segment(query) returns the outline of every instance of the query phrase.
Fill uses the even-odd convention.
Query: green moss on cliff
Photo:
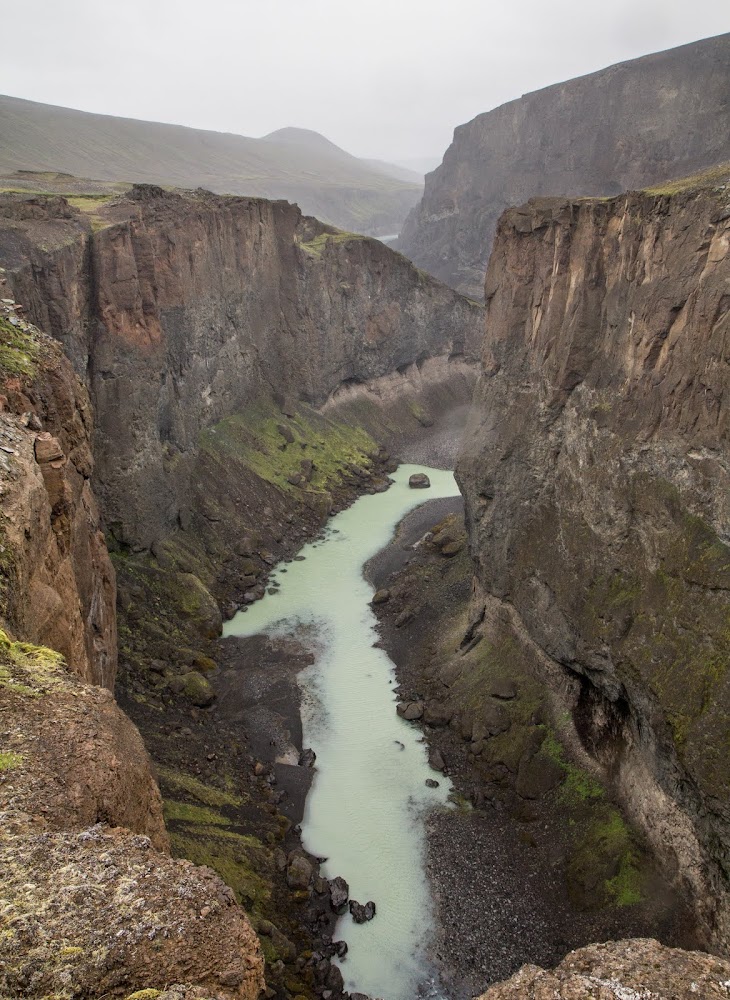
[[[10,771],[15,769],[21,765],[23,761],[22,755],[14,752],[0,752],[0,773]]]
[[[172,796],[178,797],[181,793],[213,809],[219,809],[227,806],[233,808],[239,807],[244,802],[242,798],[203,782],[186,773],[172,770],[168,768],[161,768],[159,773],[163,784],[163,789]]]
[[[339,245],[354,241],[360,241],[369,238],[360,234],[342,231],[333,233],[324,232],[315,237],[311,241],[299,243],[298,246],[310,256],[317,258],[321,257],[328,243]]]
[[[541,749],[557,764],[562,771],[564,776],[560,791],[561,797],[569,804],[583,803],[589,800],[602,798],[605,794],[603,786],[590,774],[584,769],[567,759],[563,746],[552,731],[548,731]]]
[[[39,349],[39,345],[32,332],[13,325],[8,318],[3,316],[0,320],[0,380],[12,377],[32,377],[36,370]]]
[[[582,907],[597,908],[604,905],[628,906],[638,904],[645,898],[646,882],[646,862],[631,831],[618,811],[610,806],[599,806],[587,820],[576,838],[575,845],[567,869],[569,887],[574,901]]]
[[[34,697],[39,697],[63,682],[65,671],[63,656],[54,650],[26,643],[12,641],[4,631],[0,628],[0,687],[16,693]]]
[[[287,492],[298,490],[322,493],[351,472],[347,466],[371,466],[368,454],[378,449],[371,436],[356,427],[333,420],[301,405],[297,407],[296,415],[289,419],[283,417],[273,404],[262,402],[243,413],[235,415],[220,422],[201,436],[201,446],[208,455],[219,461],[234,461],[247,468],[257,476]],[[295,486],[288,480],[302,474],[302,460],[312,461],[312,471],[310,481]],[[294,440],[286,441],[279,428],[284,426]]]

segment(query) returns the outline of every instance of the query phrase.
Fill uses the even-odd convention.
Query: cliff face
[[[113,687],[117,661],[114,574],[99,523],[99,514],[90,483],[93,466],[91,443],[93,428],[88,396],[56,342],[34,330],[11,305],[0,307],[0,491],[3,506],[0,518],[0,620],[28,641],[50,646],[62,653],[74,672],[89,682]]]
[[[413,268],[411,264],[376,241],[328,229],[286,203],[162,193],[156,189],[137,189],[134,197],[98,209],[93,233],[84,232],[83,214],[72,212],[62,200],[42,202],[37,220],[28,201],[7,201],[3,212],[10,217],[0,238],[15,292],[33,318],[60,339],[89,387],[96,415],[97,480],[104,513],[116,536],[133,545],[148,546],[184,521],[201,432],[264,397],[319,406],[342,384],[362,383],[440,355],[453,359],[476,356],[481,310]]]
[[[170,858],[159,789],[139,732],[102,686],[112,686],[116,665],[115,581],[90,485],[92,430],[88,397],[57,343],[27,322],[4,289],[0,326],[0,491],[3,500],[0,524],[0,617],[14,638],[0,628],[0,707],[3,723],[0,763],[0,841],[4,907],[0,940],[0,994],[37,997],[66,992],[87,996],[124,996],[135,990],[188,980],[229,999],[255,1000],[263,984],[263,960],[254,931],[231,890],[210,871]],[[37,645],[39,640],[55,643],[57,650]]]
[[[507,207],[520,204],[533,196],[607,196],[698,171],[730,158],[730,35],[724,35],[613,66],[597,73],[531,93],[484,114],[457,128],[442,165],[427,176],[423,201],[409,214],[398,245],[415,263],[467,294],[481,298],[483,278],[498,218]]]
[[[486,277],[487,321],[482,370],[457,474],[465,494],[470,542],[476,568],[472,627],[521,667],[527,664],[556,694],[558,711],[569,709],[581,746],[598,764],[659,855],[693,899],[705,938],[719,949],[728,947],[729,740],[730,498],[728,379],[730,208],[726,183],[667,195],[631,194],[604,201],[539,201],[504,213]]]

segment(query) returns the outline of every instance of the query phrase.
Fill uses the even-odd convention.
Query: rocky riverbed
[[[595,779],[571,763],[548,725],[549,709],[528,677],[503,676],[484,662],[490,658],[476,635],[468,632],[467,610],[472,571],[465,546],[460,499],[430,502],[406,516],[391,544],[367,565],[367,576],[382,594],[376,609],[384,646],[397,665],[401,712],[422,727],[436,771],[444,770],[455,785],[456,808],[432,812],[428,825],[428,871],[438,908],[438,938],[434,950],[445,992],[456,1000],[469,997],[515,972],[524,962],[553,966],[571,949],[595,940],[650,935],[688,948],[696,943],[686,912],[660,878],[639,838],[626,825]],[[489,718],[503,720],[494,733],[477,731]],[[617,888],[630,870],[636,885]]]

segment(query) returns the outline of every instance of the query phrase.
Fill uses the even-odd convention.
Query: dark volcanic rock
[[[368,901],[365,905],[353,900],[349,901],[349,909],[354,921],[359,924],[367,922],[374,918],[376,911],[376,907],[374,901]]]
[[[502,216],[486,278],[487,318],[484,361],[457,474],[465,498],[476,577],[472,615],[490,648],[503,650],[501,673],[505,678],[528,667],[551,691],[627,812],[640,824],[667,872],[677,872],[694,905],[705,945],[723,949],[730,943],[730,897],[725,873],[730,836],[730,685],[710,664],[727,663],[727,624],[730,613],[730,475],[726,458],[730,441],[730,374],[724,359],[730,349],[728,169],[698,182],[679,183],[666,194],[636,193],[599,201],[538,200]],[[528,798],[543,792],[555,778],[543,753],[520,762],[517,791]],[[728,38],[688,47],[688,55],[724,51]]]
[[[409,487],[416,489],[430,488],[430,478],[424,473],[415,473],[409,477]]]
[[[483,310],[432,279],[425,279],[408,261],[375,239],[343,235],[283,202],[166,192],[152,199],[116,202],[110,224],[89,235],[77,218],[0,225],[0,262],[7,267],[15,297],[27,307],[28,315],[60,340],[78,372],[87,379],[95,407],[97,457],[96,480],[106,520],[121,542],[144,548],[180,528],[216,534],[215,523],[228,538],[240,531],[240,511],[225,511],[210,485],[220,473],[207,465],[204,453],[218,444],[215,426],[274,390],[293,416],[301,400],[319,406],[344,385],[360,385],[418,363],[423,368],[438,357],[446,375],[450,358],[477,359]],[[281,421],[274,423],[276,446],[291,451],[295,428]],[[304,466],[286,473],[302,488],[317,456],[301,456]],[[353,464],[358,480],[369,473]]]
[[[349,897],[349,886],[343,877],[339,876],[329,880],[330,903],[332,910],[336,913],[342,913],[347,905]]]
[[[397,245],[412,261],[469,295],[482,298],[483,277],[499,216],[507,206],[520,204],[535,195],[610,195],[688,174],[730,159],[730,116],[727,109],[730,38],[727,34],[606,68],[599,72],[537,91],[488,112],[457,128],[442,165],[427,176],[424,197],[407,219]],[[534,225],[528,214],[515,222],[526,233]]]

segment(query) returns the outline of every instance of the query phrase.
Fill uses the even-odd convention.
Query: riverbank
[[[447,503],[437,499],[406,516],[388,547],[367,565],[366,574],[374,586],[388,590],[390,598],[377,606],[382,644],[395,663],[402,712],[408,705],[429,746],[431,760],[451,778],[463,807],[432,813],[428,825],[428,873],[437,907],[438,935],[433,951],[446,992],[452,1000],[464,1000],[516,971],[524,962],[552,966],[570,950],[592,941],[631,936],[651,936],[686,947],[696,944],[684,908],[659,877],[644,847],[594,780],[571,763],[555,737],[547,704],[529,676],[503,675],[496,650],[488,650],[475,631],[464,644],[472,572],[465,544],[460,500]],[[433,527],[441,528],[432,542],[428,540]]]

